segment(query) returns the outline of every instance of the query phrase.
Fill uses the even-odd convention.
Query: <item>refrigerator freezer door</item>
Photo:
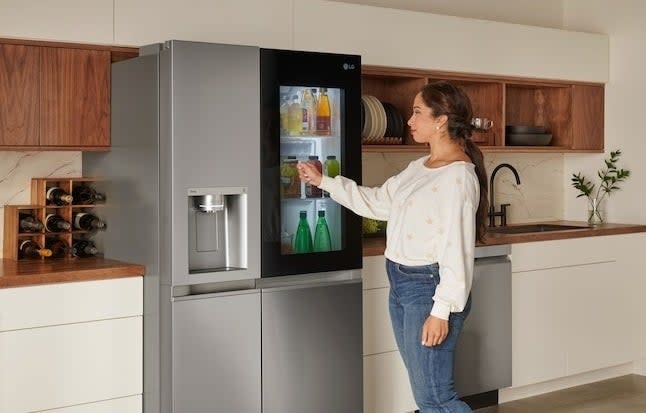
[[[178,413],[190,412],[195,413],[261,413],[261,379],[260,294],[258,290],[211,294],[203,296],[189,296],[175,299],[172,304],[173,328],[173,412]]]
[[[172,285],[186,285],[258,278],[260,271],[260,147],[259,98],[260,94],[259,51],[258,47],[175,41],[170,41],[160,55],[160,125],[161,202],[168,212],[162,214],[166,223],[170,217],[171,233],[166,233],[172,244],[166,254],[172,252]],[[196,219],[188,212],[194,204],[188,191],[197,188],[224,188],[245,187],[246,194],[244,211],[246,216],[236,221],[245,223],[229,230],[240,232],[230,239],[227,262],[232,261],[229,271],[191,271],[189,239],[194,239],[189,232],[189,223]],[[227,211],[230,217],[234,210]]]
[[[362,293],[360,281],[342,283],[268,289],[262,289],[263,395],[263,413],[357,413],[363,411],[362,330]]]

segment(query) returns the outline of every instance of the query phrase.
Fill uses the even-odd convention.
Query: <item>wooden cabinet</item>
[[[118,279],[54,284],[26,287],[0,289],[0,361],[3,367],[0,371],[0,411],[17,413],[56,409],[67,413],[124,411],[130,413],[141,412],[143,348],[142,318],[143,308],[142,277],[128,277]]]
[[[0,39],[0,149],[5,150],[108,150],[110,146],[110,66],[112,62],[136,56],[138,50],[130,48]]]
[[[412,102],[416,94],[426,83],[441,80],[447,80],[461,87],[470,98],[473,108],[473,116],[493,120],[493,127],[487,130],[475,130],[472,138],[485,152],[604,152],[604,84],[491,76],[473,74],[438,72],[369,66],[364,66],[362,70],[362,93],[373,95],[381,101],[393,104],[406,120],[410,116]],[[553,136],[548,146],[512,146],[506,140],[505,125],[526,125],[543,126]],[[364,145],[363,150],[367,152],[427,152],[427,145],[415,144],[407,127],[403,145]]]
[[[0,44],[0,145],[38,145],[39,88],[40,51],[38,47],[7,44]]]
[[[41,111],[39,132],[40,137],[39,144],[45,146],[106,147],[110,145],[110,52],[103,50],[90,50],[44,47],[41,49],[40,92],[40,105]]]

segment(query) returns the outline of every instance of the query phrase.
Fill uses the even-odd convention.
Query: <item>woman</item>
[[[310,164],[301,161],[298,166],[300,178],[329,192],[333,199],[361,216],[387,221],[386,268],[390,283],[389,309],[395,338],[407,370],[415,399],[421,413],[450,412],[454,413],[473,412],[467,405],[458,399],[453,382],[453,356],[460,330],[470,310],[470,292],[473,274],[475,241],[484,238],[487,212],[487,182],[482,153],[470,138],[472,111],[470,100],[462,90],[447,82],[435,82],[427,85],[416,95],[408,124],[415,142],[429,144],[430,154],[410,163],[404,171],[388,179],[381,187],[373,188],[359,186],[353,181],[341,176],[333,178],[323,176]]]

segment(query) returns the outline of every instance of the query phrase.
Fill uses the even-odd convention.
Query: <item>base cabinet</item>
[[[513,286],[512,326],[513,336],[513,387],[528,385],[627,363],[640,358],[640,337],[644,336],[646,326],[635,318],[641,314],[640,294],[643,290],[635,287],[643,285],[644,271],[638,256],[627,253],[646,242],[645,233],[519,244],[512,246]]]
[[[142,369],[143,336],[142,331],[142,277],[0,289],[0,394],[0,412],[23,413],[51,410],[67,413],[87,413],[115,412],[140,413],[142,409],[141,400],[143,378]]]

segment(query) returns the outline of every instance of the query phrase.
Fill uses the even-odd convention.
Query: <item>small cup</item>
[[[494,124],[492,120],[485,118],[475,117],[473,118],[472,119],[471,123],[476,129],[483,130],[488,130],[493,127],[493,123]]]

